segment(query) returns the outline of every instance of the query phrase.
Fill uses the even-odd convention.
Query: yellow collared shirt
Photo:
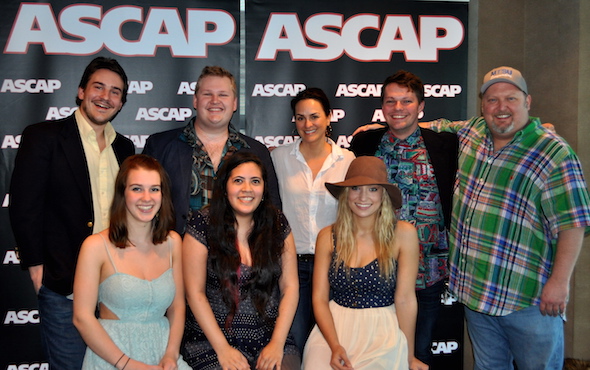
[[[94,214],[93,234],[101,231],[109,226],[109,212],[114,193],[114,183],[119,167],[112,145],[116,137],[116,133],[111,123],[107,121],[104,131],[106,145],[105,149],[101,152],[98,144],[96,133],[80,112],[76,109],[75,114],[76,122],[80,133],[85,154],[89,173]]]

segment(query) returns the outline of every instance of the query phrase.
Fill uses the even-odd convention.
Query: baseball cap
[[[519,71],[513,68],[505,66],[501,66],[493,69],[487,73],[484,77],[482,86],[480,91],[481,91],[482,96],[488,88],[493,84],[499,82],[504,82],[512,84],[517,87],[521,90],[528,95],[528,91],[526,82]]]

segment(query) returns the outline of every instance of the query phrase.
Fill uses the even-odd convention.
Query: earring
[[[331,137],[333,132],[333,128],[331,124],[330,124],[326,127],[325,136],[329,138],[330,137]]]

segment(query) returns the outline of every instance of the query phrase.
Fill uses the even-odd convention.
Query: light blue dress
[[[151,365],[158,365],[166,349],[169,336],[169,322],[165,315],[167,309],[173,301],[176,290],[173,277],[171,247],[170,251],[170,268],[157,278],[153,280],[146,280],[130,275],[118,272],[105,242],[105,247],[116,272],[103,281],[99,286],[98,301],[114,313],[120,320],[98,319],[115,344],[127,355],[133,359]],[[82,369],[104,369],[112,370],[113,366],[94,353],[91,349],[87,348]],[[178,362],[178,369],[191,369],[180,356]]]

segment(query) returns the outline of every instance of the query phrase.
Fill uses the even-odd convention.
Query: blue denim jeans
[[[438,317],[441,305],[441,296],[446,282],[443,280],[429,287],[422,289],[416,291],[418,306],[415,335],[415,356],[421,361],[430,365],[432,356],[432,336]]]
[[[302,353],[306,342],[312,328],[315,323],[312,306],[312,281],[314,264],[313,259],[309,260],[298,260],[299,286],[299,301],[297,309],[291,329],[295,342],[301,353]]]
[[[40,289],[38,296],[41,336],[43,348],[51,369],[64,370],[78,370],[81,368],[86,348],[86,344],[73,324],[73,301],[62,295],[54,292],[43,286]]]
[[[513,361],[516,363],[518,370],[562,370],[564,361],[564,328],[563,321],[560,317],[542,316],[538,306],[532,306],[504,316],[491,316],[473,311],[465,307],[465,316],[475,358],[475,370],[499,369],[513,369]]]

